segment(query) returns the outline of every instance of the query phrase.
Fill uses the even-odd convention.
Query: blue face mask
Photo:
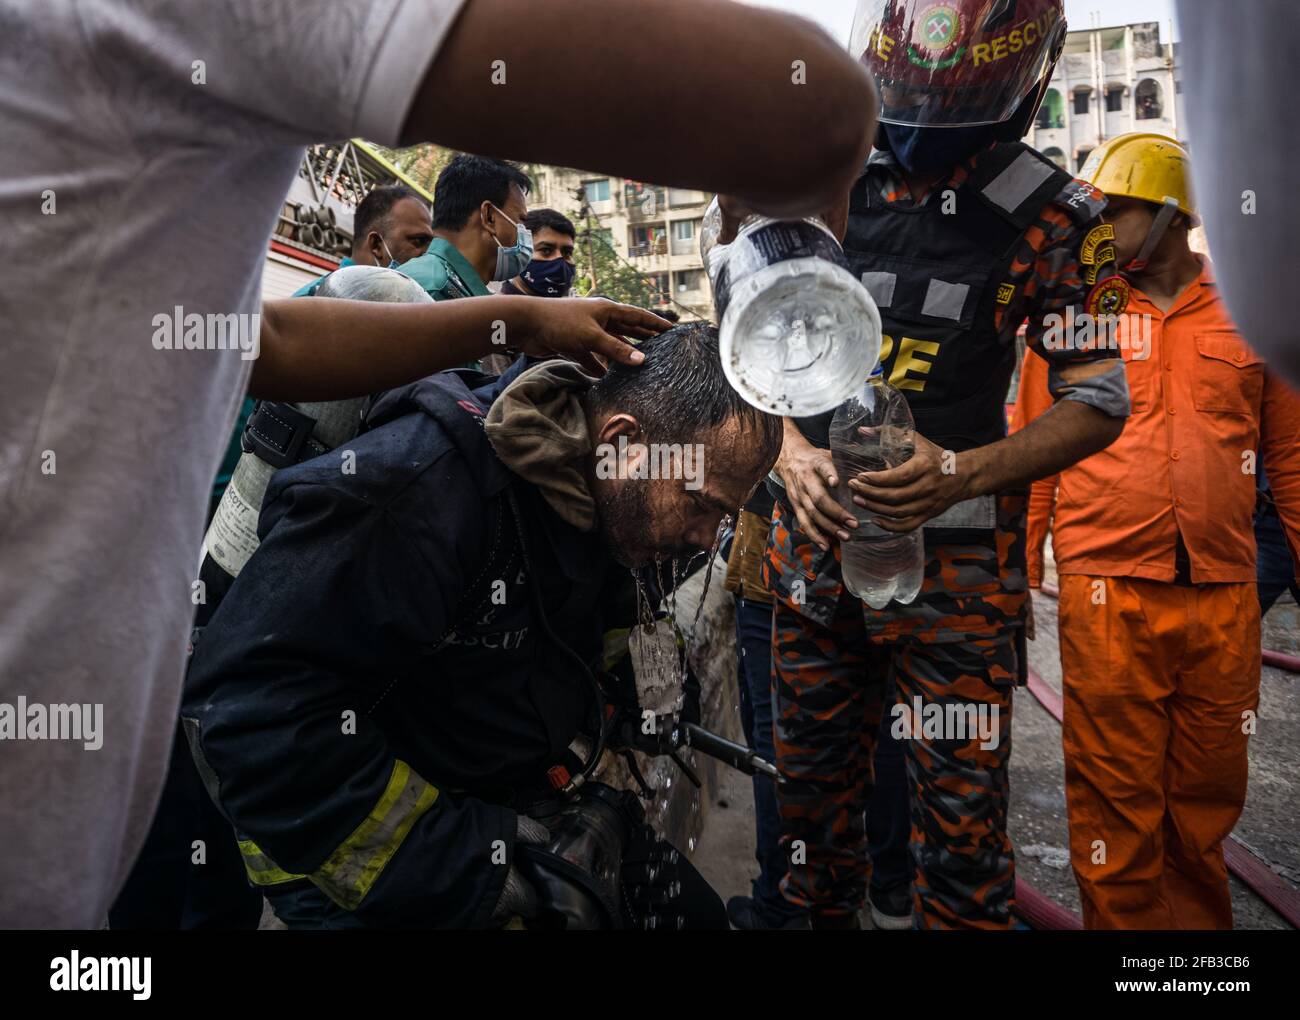
[[[884,123],[883,127],[891,150],[904,170],[913,173],[924,173],[952,169],[994,140],[999,125],[982,125],[971,127],[940,128]]]
[[[383,244],[385,252],[390,257],[390,262],[386,268],[393,269],[399,268],[399,263],[392,255],[391,251],[388,247],[385,240],[381,237],[381,244]]]
[[[564,297],[569,293],[576,275],[576,267],[563,258],[556,258],[547,260],[532,259],[520,276],[536,296],[547,297]]]
[[[498,246],[496,270],[493,277],[493,281],[506,281],[518,275],[530,264],[534,251],[533,238],[530,230],[521,223],[516,223],[497,207],[493,206],[502,217],[516,227],[516,243],[508,248],[497,241]]]

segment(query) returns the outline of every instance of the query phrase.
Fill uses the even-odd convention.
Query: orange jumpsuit
[[[1163,314],[1136,289],[1116,336],[1126,365],[1133,409],[1123,433],[1109,448],[1033,486],[1028,527],[1028,583],[1041,584],[1043,542],[1050,525],[1061,588],[1059,633],[1064,685],[1064,744],[1071,855],[1088,928],[1231,928],[1232,912],[1222,846],[1244,807],[1247,779],[1247,744],[1258,700],[1261,640],[1252,524],[1257,451],[1261,451],[1295,563],[1300,552],[1300,398],[1241,341],[1214,284],[1207,260],[1202,273]],[[1042,358],[1025,359],[1013,429],[1022,428],[1052,405]]]

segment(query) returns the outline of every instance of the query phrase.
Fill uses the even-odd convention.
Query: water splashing
[[[732,525],[733,517],[729,515],[725,515],[720,522],[715,533],[713,545],[707,554],[708,558],[705,567],[705,574],[701,593],[692,624],[691,633],[693,637],[698,631],[699,621],[708,595],[713,568],[716,560],[724,531]]]

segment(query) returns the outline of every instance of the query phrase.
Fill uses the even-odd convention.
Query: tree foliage
[[[649,279],[621,258],[609,239],[606,231],[602,231],[594,217],[576,222],[577,232],[575,258],[578,274],[574,290],[581,295],[597,294],[616,301],[648,308],[657,302],[658,296]]]
[[[421,144],[402,149],[392,149],[375,145],[376,149],[384,158],[417,184],[431,194],[434,193],[437,177],[456,154],[455,150],[445,148],[430,144]]]

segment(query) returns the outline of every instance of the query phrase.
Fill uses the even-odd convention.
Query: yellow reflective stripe
[[[251,840],[240,840],[238,844],[248,877],[255,885],[264,886],[273,885],[300,879],[307,876],[288,873],[282,869]]]
[[[368,815],[347,839],[338,846],[321,868],[309,876],[314,884],[345,909],[355,909],[368,893],[415,823],[436,801],[439,790],[418,776],[404,761],[396,760],[387,788]]]

